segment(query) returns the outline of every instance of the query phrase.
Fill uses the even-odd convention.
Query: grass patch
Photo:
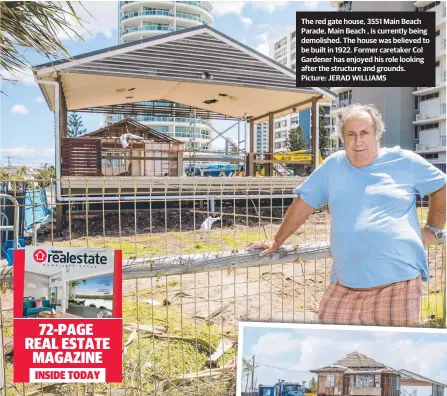
[[[441,318],[443,317],[444,306],[443,293],[430,293],[429,295],[423,296],[422,301],[422,318],[428,318],[432,317]]]

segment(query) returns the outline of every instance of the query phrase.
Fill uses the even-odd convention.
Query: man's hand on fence
[[[276,241],[274,242],[254,242],[247,246],[247,250],[258,249],[265,249],[260,254],[261,257],[271,254],[274,254],[280,247],[280,246]]]
[[[428,229],[427,228],[423,228],[421,231],[421,235],[423,244],[425,249],[427,249],[429,245],[434,245],[438,244],[438,242],[434,233]]]

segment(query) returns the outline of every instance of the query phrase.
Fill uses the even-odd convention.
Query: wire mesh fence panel
[[[4,345],[6,394],[41,395],[235,395],[237,335],[239,321],[263,321],[297,323],[311,323],[317,320],[319,303],[329,283],[333,259],[323,252],[329,240],[331,216],[327,208],[317,211],[286,243],[299,246],[272,258],[259,259],[259,252],[248,253],[244,248],[252,242],[273,239],[288,207],[293,199],[292,190],[303,178],[232,177],[151,178],[125,177],[65,177],[60,182],[60,199],[56,202],[57,187],[54,180],[40,181],[38,185],[14,181],[1,183],[4,191],[17,199],[24,221],[26,243],[64,247],[105,247],[123,250],[123,384],[14,384],[12,378],[13,349],[12,344],[12,277],[4,255],[2,260],[1,327]],[[445,244],[428,248],[430,282],[424,284],[422,304],[422,323],[426,326],[445,326]],[[428,210],[426,202],[418,201],[417,210],[422,227],[426,222]],[[2,213],[7,213],[14,224],[13,204],[0,200]],[[35,192],[46,190],[46,199],[34,199]],[[1,232],[2,243],[12,235]],[[29,190],[34,192],[27,201],[26,195]]]

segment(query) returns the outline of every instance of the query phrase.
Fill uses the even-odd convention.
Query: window
[[[419,130],[422,131],[424,130],[435,129],[439,128],[439,123],[430,123],[428,124],[423,124],[419,126]]]
[[[151,128],[157,131],[162,133],[166,133],[169,132],[169,127],[167,126],[151,126]]]
[[[436,30],[435,36],[441,35],[440,34],[440,30],[438,30],[437,32]]]
[[[291,55],[291,59],[293,60],[296,59],[296,52],[293,52]]]
[[[287,43],[287,37],[284,38],[275,44],[275,50],[278,49]]]
[[[275,122],[275,128],[280,128],[281,124],[280,122]]]
[[[375,387],[381,388],[379,387],[381,387],[380,380],[380,375],[376,375],[374,376],[375,378]]]
[[[344,1],[340,3],[338,11],[341,12],[348,12],[352,10],[352,1]]]
[[[438,159],[438,153],[427,153],[425,154],[421,154],[422,157],[428,160],[429,159]]]
[[[286,127],[287,125],[287,120],[283,120],[281,123],[282,128],[283,127]]]
[[[294,117],[292,119],[291,117],[291,122],[292,126],[294,124],[298,124],[298,117]]]
[[[327,375],[326,378],[326,387],[334,387],[334,375]]]
[[[374,376],[372,375],[357,375],[355,379],[355,386],[360,387],[374,387]]]
[[[339,107],[345,107],[351,104],[352,102],[352,90],[347,90],[349,91],[345,91],[339,94],[338,103]]]
[[[291,44],[291,48],[292,50],[296,48],[296,42],[294,42]]]
[[[414,139],[417,140],[419,139],[419,131],[418,126],[415,126],[414,133]]]
[[[292,33],[292,39],[296,38],[296,31]]]
[[[440,65],[440,61],[436,61],[435,63],[435,67],[439,67]]]
[[[291,65],[292,70],[294,70],[295,72],[296,68],[296,64],[295,63]]]
[[[287,48],[285,47],[275,52],[275,59],[277,59],[286,54],[287,52]]]
[[[445,147],[446,145],[446,135],[444,135],[440,137],[440,138],[441,144],[440,142],[441,147]]]
[[[281,132],[276,132],[275,135],[275,139],[280,139],[281,137]]]

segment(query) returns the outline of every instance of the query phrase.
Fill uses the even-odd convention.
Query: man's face
[[[345,119],[343,132],[345,149],[348,158],[353,166],[358,167],[364,167],[369,165],[373,162],[377,155],[378,149],[378,142],[375,136],[375,130],[372,117],[366,112],[352,114]]]

